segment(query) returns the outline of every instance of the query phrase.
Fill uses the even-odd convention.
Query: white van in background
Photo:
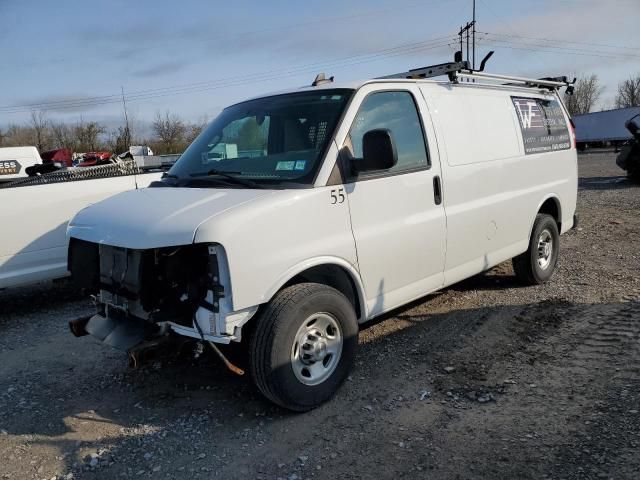
[[[577,193],[577,162],[574,134],[557,90],[570,85],[564,80],[534,80],[474,73],[462,61],[362,82],[339,84],[318,78],[312,86],[250,100],[226,108],[182,155],[163,180],[150,188],[120,194],[81,211],[69,225],[72,276],[98,300],[96,315],[72,322],[72,331],[78,336],[89,333],[110,345],[129,351],[134,364],[160,345],[187,336],[209,344],[219,353],[215,343],[249,342],[249,369],[261,393],[277,404],[300,412],[314,407],[331,397],[349,373],[358,343],[358,325],[427,294],[484,271],[512,258],[517,277],[530,285],[550,280],[559,257],[560,235],[573,227]],[[220,145],[236,145],[237,153],[212,160],[210,152]],[[424,80],[434,71],[449,74],[449,81]]]
[[[26,169],[31,166],[43,163],[36,146],[26,146],[24,147],[0,147],[0,183],[4,182],[13,181],[27,176]]]

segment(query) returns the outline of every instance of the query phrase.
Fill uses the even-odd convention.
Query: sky
[[[457,45],[457,31],[472,16],[472,0],[401,0],[297,2],[280,0],[223,2],[212,0],[150,1],[0,0],[0,44],[2,55],[0,82],[0,127],[28,122],[31,110],[45,110],[48,119],[55,121],[97,120],[112,129],[123,122],[122,90],[127,100],[127,110],[143,133],[158,112],[170,111],[191,122],[214,118],[228,104],[265,93],[310,84],[319,71],[346,81],[378,76],[451,60]],[[476,0],[477,39],[476,62],[490,49],[497,51],[486,67],[490,72],[537,77],[547,76],[597,74],[605,88],[597,109],[612,108],[618,82],[640,73],[640,0]]]

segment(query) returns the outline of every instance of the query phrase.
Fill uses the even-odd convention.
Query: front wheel
[[[352,366],[358,342],[358,324],[353,306],[342,293],[326,285],[311,283],[302,283],[285,288],[275,296],[258,318],[250,342],[250,368],[254,382],[263,395],[278,405],[294,411],[306,411],[316,407],[330,398],[346,378]]]
[[[512,260],[514,270],[517,278],[522,282],[529,285],[536,285],[544,283],[550,279],[554,272],[557,264],[560,242],[558,228],[555,220],[552,216],[545,214],[538,214],[534,223],[529,244],[528,250]]]

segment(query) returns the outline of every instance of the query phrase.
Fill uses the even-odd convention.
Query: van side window
[[[387,172],[395,173],[402,171],[428,167],[429,163],[423,131],[414,100],[410,92],[404,91],[385,91],[370,94],[362,103],[352,125],[345,144],[346,148],[355,160],[362,158],[362,144],[364,133],[374,129],[390,129],[395,143],[399,162]]]

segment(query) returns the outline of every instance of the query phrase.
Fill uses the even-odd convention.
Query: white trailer
[[[42,160],[36,147],[34,146],[25,146],[23,147],[4,147],[0,148],[0,182],[9,182],[17,179],[27,177],[26,168],[37,164],[41,164]]]

